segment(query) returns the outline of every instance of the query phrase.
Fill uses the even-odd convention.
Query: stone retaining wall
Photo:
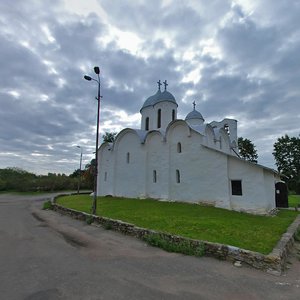
[[[164,239],[174,243],[188,242],[191,247],[195,249],[200,246],[204,245],[205,256],[209,256],[228,261],[240,261],[255,268],[265,271],[274,275],[280,275],[284,269],[289,251],[293,245],[294,241],[294,236],[299,229],[300,231],[300,215],[298,215],[296,219],[289,227],[286,233],[284,234],[271,253],[267,255],[227,245],[192,239],[160,232],[138,227],[132,224],[121,221],[93,215],[67,208],[54,203],[52,208],[56,211],[65,215],[68,215],[75,219],[86,221],[89,217],[91,222],[102,225],[105,228],[120,232],[124,234],[136,237],[142,240],[146,235],[159,234]]]

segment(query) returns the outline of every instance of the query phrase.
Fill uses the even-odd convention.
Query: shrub
[[[150,234],[143,237],[144,241],[153,246],[161,248],[169,252],[181,253],[186,255],[203,256],[205,251],[204,244],[200,242],[198,246],[194,246],[187,240],[183,240],[176,242],[168,239],[159,234]]]
[[[93,218],[91,215],[87,215],[89,216],[86,216],[86,220],[85,220],[88,225],[91,225],[92,224],[94,219]]]
[[[43,210],[52,210],[53,208],[52,203],[50,200],[43,203]]]
[[[106,223],[102,226],[107,230],[111,230],[112,228],[112,224],[109,222]]]

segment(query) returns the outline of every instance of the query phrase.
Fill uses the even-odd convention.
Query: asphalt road
[[[29,197],[6,195],[0,195],[0,299],[10,300],[17,299],[27,300],[68,299],[176,299],[273,299],[300,299],[300,261],[292,256],[290,268],[283,276],[278,277],[244,266],[240,268],[234,266],[230,263],[206,257],[199,258],[170,253],[148,246],[143,242],[121,234],[86,224],[58,214],[54,212],[41,210],[43,200],[39,197]]]

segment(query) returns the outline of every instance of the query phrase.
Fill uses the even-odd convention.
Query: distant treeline
[[[31,173],[19,168],[10,168],[0,169],[0,191],[18,191],[22,192],[29,191],[50,191],[73,190],[77,190],[78,186],[80,171],[78,170],[74,171],[74,173],[68,176],[64,174],[49,173],[46,175],[38,175]],[[93,176],[86,170],[81,172],[80,189],[92,190],[93,184]]]

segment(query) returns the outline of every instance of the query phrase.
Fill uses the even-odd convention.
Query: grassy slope
[[[98,203],[97,214],[100,215],[132,223],[138,226],[192,238],[231,245],[266,254],[270,252],[276,244],[289,225],[295,218],[297,213],[293,211],[281,210],[277,216],[271,217],[258,216],[221,209],[193,204],[162,202],[150,200],[143,200],[120,198],[103,198],[99,197]],[[90,196],[84,195],[68,196],[59,198],[56,203],[81,211],[90,212],[92,200]]]
[[[300,205],[300,195],[289,195],[289,206],[292,207],[298,207],[296,206]]]

